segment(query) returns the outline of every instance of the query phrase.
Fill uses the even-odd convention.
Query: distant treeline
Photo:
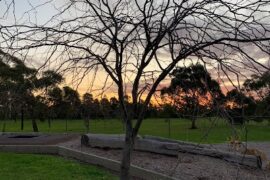
[[[63,77],[55,71],[48,70],[41,73],[36,69],[27,67],[24,62],[12,56],[0,52],[0,119],[11,119],[15,120],[20,119],[22,123],[26,118],[32,120],[34,132],[38,130],[36,120],[57,119],[74,119],[121,118],[122,113],[120,109],[117,97],[106,98],[108,97],[98,98],[89,93],[84,93],[81,98],[77,91],[68,86],[60,88],[60,86],[63,81]],[[245,81],[242,89],[234,89],[224,95],[218,82],[212,79],[210,75],[202,65],[198,64],[187,67],[177,68],[171,73],[171,83],[168,87],[163,89],[160,94],[161,104],[150,104],[145,114],[145,118],[155,118],[159,117],[166,118],[173,118],[182,117],[192,119],[192,127],[196,128],[195,123],[196,118],[200,116],[208,116],[237,117],[235,118],[227,118],[236,121],[245,122],[244,116],[269,116],[270,92],[270,75],[269,70],[261,75],[255,75]],[[129,113],[135,119],[134,108],[142,108],[143,99],[140,104],[132,105],[129,100],[129,96],[125,96],[125,102],[127,105]]]

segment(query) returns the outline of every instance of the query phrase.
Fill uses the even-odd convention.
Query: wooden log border
[[[74,159],[79,161],[82,162],[88,163],[93,165],[97,165],[102,167],[113,171],[120,172],[120,162],[92,154],[83,152],[62,146],[52,145],[0,145],[0,152],[26,153],[29,154],[48,154],[57,155],[62,157]],[[131,169],[130,170],[131,176],[143,179],[150,180],[176,180],[175,178],[156,172],[149,170],[133,165],[131,165]],[[185,175],[180,179],[187,180],[191,179],[191,177]]]
[[[198,145],[194,143],[191,143],[163,138],[151,136],[140,137],[136,138],[134,146],[134,150],[141,151],[156,153],[160,154],[173,156],[177,156],[181,153],[186,153],[198,155],[206,156],[223,160],[229,162],[246,166],[256,168],[262,169],[262,161],[260,156],[250,155],[241,154],[236,152],[229,152],[212,148],[206,145]],[[86,146],[102,148],[119,149],[123,148],[124,142],[124,136],[122,135],[93,134],[92,134],[84,134],[81,138],[81,143]]]

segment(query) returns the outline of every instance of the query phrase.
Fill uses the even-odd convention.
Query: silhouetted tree
[[[159,117],[166,118],[175,118],[179,117],[179,116],[175,107],[171,104],[165,103],[166,104],[162,104],[159,114]]]
[[[101,111],[103,115],[103,118],[107,118],[110,117],[111,109],[111,105],[109,101],[106,96],[104,97],[100,100],[100,105]]]
[[[204,67],[199,64],[191,65],[187,67],[177,67],[171,74],[172,80],[171,78],[171,83],[169,87],[162,90],[162,94],[169,94],[176,107],[177,111],[188,118],[192,121],[191,129],[195,129],[197,128],[195,123],[200,111],[204,110],[204,107],[208,105],[212,102],[219,98],[223,95],[221,91],[220,87],[217,81],[213,80],[210,75]]]
[[[21,122],[21,128],[23,131],[24,121],[24,117],[27,112],[29,116],[32,120],[33,131],[37,132],[38,130],[37,124],[36,122],[37,106],[41,105],[39,101],[41,99],[36,99],[33,93],[36,91],[40,91],[47,87],[52,86],[61,82],[63,77],[57,73],[53,71],[46,71],[41,74],[40,78],[37,70],[33,68],[27,67],[23,61],[16,57],[2,51],[0,51],[0,73],[1,85],[0,89],[1,93],[6,95],[7,101],[10,113],[11,114],[11,108],[16,106],[17,108],[12,110],[15,114],[20,106]]]
[[[251,79],[247,79],[244,83],[244,87],[247,92],[251,94],[249,95],[255,99],[256,99],[257,106],[256,110],[255,115],[262,116],[269,116],[270,114],[270,72],[269,70],[260,75],[256,74],[252,74]]]
[[[89,93],[85,93],[83,96],[82,101],[82,113],[83,117],[87,119],[95,117],[94,116],[94,111],[97,111],[94,108],[94,100],[93,95]]]
[[[79,93],[75,90],[70,87],[67,86],[63,87],[63,104],[65,108],[61,110],[68,112],[66,114],[66,118],[70,118],[69,117],[74,119],[75,118],[79,118],[80,116],[80,107],[81,103],[79,95]]]
[[[95,118],[99,118],[103,117],[103,115],[101,109],[100,103],[98,99],[96,97],[94,100],[93,106],[95,110]]]
[[[53,118],[60,118],[64,117],[64,113],[66,112],[62,106],[64,102],[63,101],[63,96],[62,91],[59,87],[55,87],[53,88],[48,90],[48,95],[47,93],[49,104],[50,114],[52,117]]]
[[[110,113],[111,117],[115,118],[119,118],[120,116],[120,111],[119,102],[117,98],[113,97],[111,97],[110,100],[110,108],[111,112]]]
[[[226,98],[227,108],[230,122],[234,123],[238,123],[243,124],[245,121],[245,115],[253,115],[256,108],[254,99],[245,95],[245,93],[237,89],[233,89],[227,93]]]
[[[26,110],[32,109],[33,101],[34,97],[32,93],[36,88],[35,83],[37,80],[36,74],[37,72],[35,69],[27,67],[22,60],[21,60],[2,51],[0,51],[1,55],[1,67],[3,82],[5,88],[2,88],[2,93],[6,94],[8,104],[10,113],[11,113],[11,108],[13,103],[20,107],[21,115],[21,128],[23,131],[24,123],[24,117]],[[34,131],[38,131],[37,125],[35,120],[33,118],[32,122],[33,128]]]
[[[34,105],[33,111],[34,115],[33,113],[34,118],[38,119],[42,121],[45,121],[46,117],[47,119],[49,115],[49,108],[47,104],[46,98],[43,96],[39,95],[35,97],[34,102],[35,100]]]

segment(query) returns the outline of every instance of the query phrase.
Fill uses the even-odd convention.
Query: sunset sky
[[[70,70],[65,76],[66,81],[64,85],[70,85],[75,88],[79,87],[78,90],[81,94],[88,92],[98,95],[106,95],[107,97],[116,96],[117,90],[111,79],[107,77],[107,73],[100,67],[97,69],[93,69],[89,72],[84,72],[81,70]],[[37,22],[41,24],[45,23],[50,24],[57,23],[57,19],[51,18],[57,12],[56,7],[59,7],[65,4],[65,0],[60,0],[54,1],[55,5],[54,7],[51,3],[44,4],[48,0],[17,0],[14,7],[11,3],[10,9],[14,8],[16,19],[16,21],[21,23],[26,22]],[[232,82],[236,87],[240,84],[248,77],[256,71],[253,72],[255,64],[242,64],[244,60],[239,57],[237,61],[233,62],[229,60],[227,62],[230,68],[239,70],[240,76],[238,77],[234,74],[227,71],[232,81],[229,81],[225,74],[221,72],[217,63],[209,63],[207,67],[213,78],[219,81],[224,92],[233,87]],[[54,50],[47,48],[37,50],[31,50],[27,52],[26,61],[29,65],[38,68],[48,59],[48,53]],[[269,57],[267,56],[256,48],[252,46],[245,45],[242,50],[248,51],[250,55],[269,68]],[[7,24],[13,23],[15,20],[11,10],[8,14],[5,14],[8,1],[0,1],[0,23]],[[57,60],[47,63],[45,69],[57,69],[61,63],[61,58],[59,58],[63,49],[58,49],[58,50],[51,59],[56,58]],[[130,91],[130,87],[132,86],[132,80],[127,79],[135,76],[130,73],[124,77],[127,91]],[[190,64],[191,62],[195,63],[198,61],[196,57],[191,57],[191,59],[179,63],[178,65],[181,66]],[[168,58],[166,52],[159,53],[159,55],[165,65]],[[161,82],[160,87],[167,86],[170,81],[168,76],[166,79]],[[148,70],[150,71],[155,70],[157,65],[153,63]],[[8,44],[1,43],[0,47],[8,46]],[[231,55],[237,59],[237,53]],[[102,93],[101,89],[105,90],[106,93]],[[80,79],[84,76],[82,81]],[[106,87],[104,85],[106,81]]]

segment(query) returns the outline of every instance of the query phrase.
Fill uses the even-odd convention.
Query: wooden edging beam
[[[3,152],[23,153],[36,154],[51,154],[58,155],[64,157],[75,159],[79,161],[91,164],[100,166],[113,171],[120,172],[120,162],[92,154],[83,152],[62,146],[52,145],[0,145],[0,151]],[[130,170],[131,176],[132,176],[148,180],[176,180],[175,178],[159,173],[149,170],[147,170],[137,166],[131,165],[131,169]],[[181,179],[186,180],[190,179],[190,177],[185,177],[185,174]]]

